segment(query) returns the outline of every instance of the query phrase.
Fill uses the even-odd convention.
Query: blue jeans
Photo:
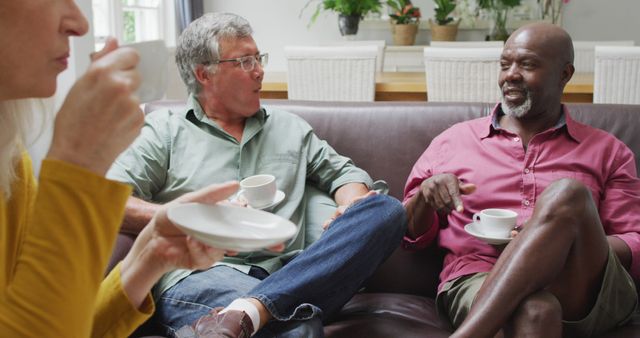
[[[229,267],[219,266],[192,274],[164,292],[156,304],[156,312],[151,321],[166,330],[160,334],[170,334],[181,327],[190,324],[216,307],[224,307],[237,298],[253,297],[261,301],[276,320],[272,321],[259,331],[254,337],[323,337],[322,321],[338,311],[358,290],[366,279],[370,277],[376,269],[399,245],[406,228],[406,214],[400,202],[386,195],[375,195],[352,206],[325,231],[318,241],[307,248],[279,270],[262,280]]]

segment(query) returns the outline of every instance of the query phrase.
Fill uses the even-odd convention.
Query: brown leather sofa
[[[357,165],[368,171],[373,178],[387,180],[391,195],[401,200],[405,181],[415,161],[435,136],[455,123],[489,114],[494,105],[481,103],[384,102],[365,103],[315,102],[277,100],[264,100],[262,104],[285,109],[301,116],[311,124],[318,135],[329,143],[340,153],[352,158]],[[410,253],[399,248],[368,282],[363,292],[355,295],[325,327],[326,337],[447,337],[451,331],[450,324],[437,317],[434,300],[443,254],[434,248]],[[640,105],[614,105],[568,104],[572,115],[577,120],[608,131],[626,143],[636,155],[636,166],[640,167],[640,133],[634,130],[640,123]],[[603,337],[640,337],[640,312],[636,312],[631,322],[624,326],[608,333]],[[132,238],[124,234],[119,236],[112,264],[124,256],[132,242]],[[163,106],[181,106],[183,102],[171,101],[162,101],[146,105],[145,111],[151,111]]]

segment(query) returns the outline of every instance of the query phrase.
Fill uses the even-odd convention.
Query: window
[[[175,45],[175,19],[173,1],[151,0],[93,0],[92,4],[96,50],[102,48],[107,36],[115,36],[121,44],[150,40],[163,39],[167,45]]]

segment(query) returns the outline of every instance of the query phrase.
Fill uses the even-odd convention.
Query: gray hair
[[[198,67],[208,65],[210,71],[215,72],[217,67],[216,63],[220,58],[221,51],[220,46],[220,41],[224,39],[237,39],[251,36],[253,32],[252,28],[247,20],[237,15],[229,13],[208,13],[194,21],[183,31],[178,40],[176,48],[176,64],[189,93],[198,94],[202,88],[195,76],[195,71]]]

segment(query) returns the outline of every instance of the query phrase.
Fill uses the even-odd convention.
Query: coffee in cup
[[[277,189],[275,176],[267,174],[260,174],[251,176],[244,179],[240,182],[241,193],[244,198],[251,207],[258,208],[264,207],[270,204],[274,201],[276,195]]]
[[[476,226],[476,229],[486,236],[498,238],[509,238],[511,234],[510,234],[516,225],[518,214],[512,210],[492,208],[494,209],[485,209],[473,215],[473,220]]]

